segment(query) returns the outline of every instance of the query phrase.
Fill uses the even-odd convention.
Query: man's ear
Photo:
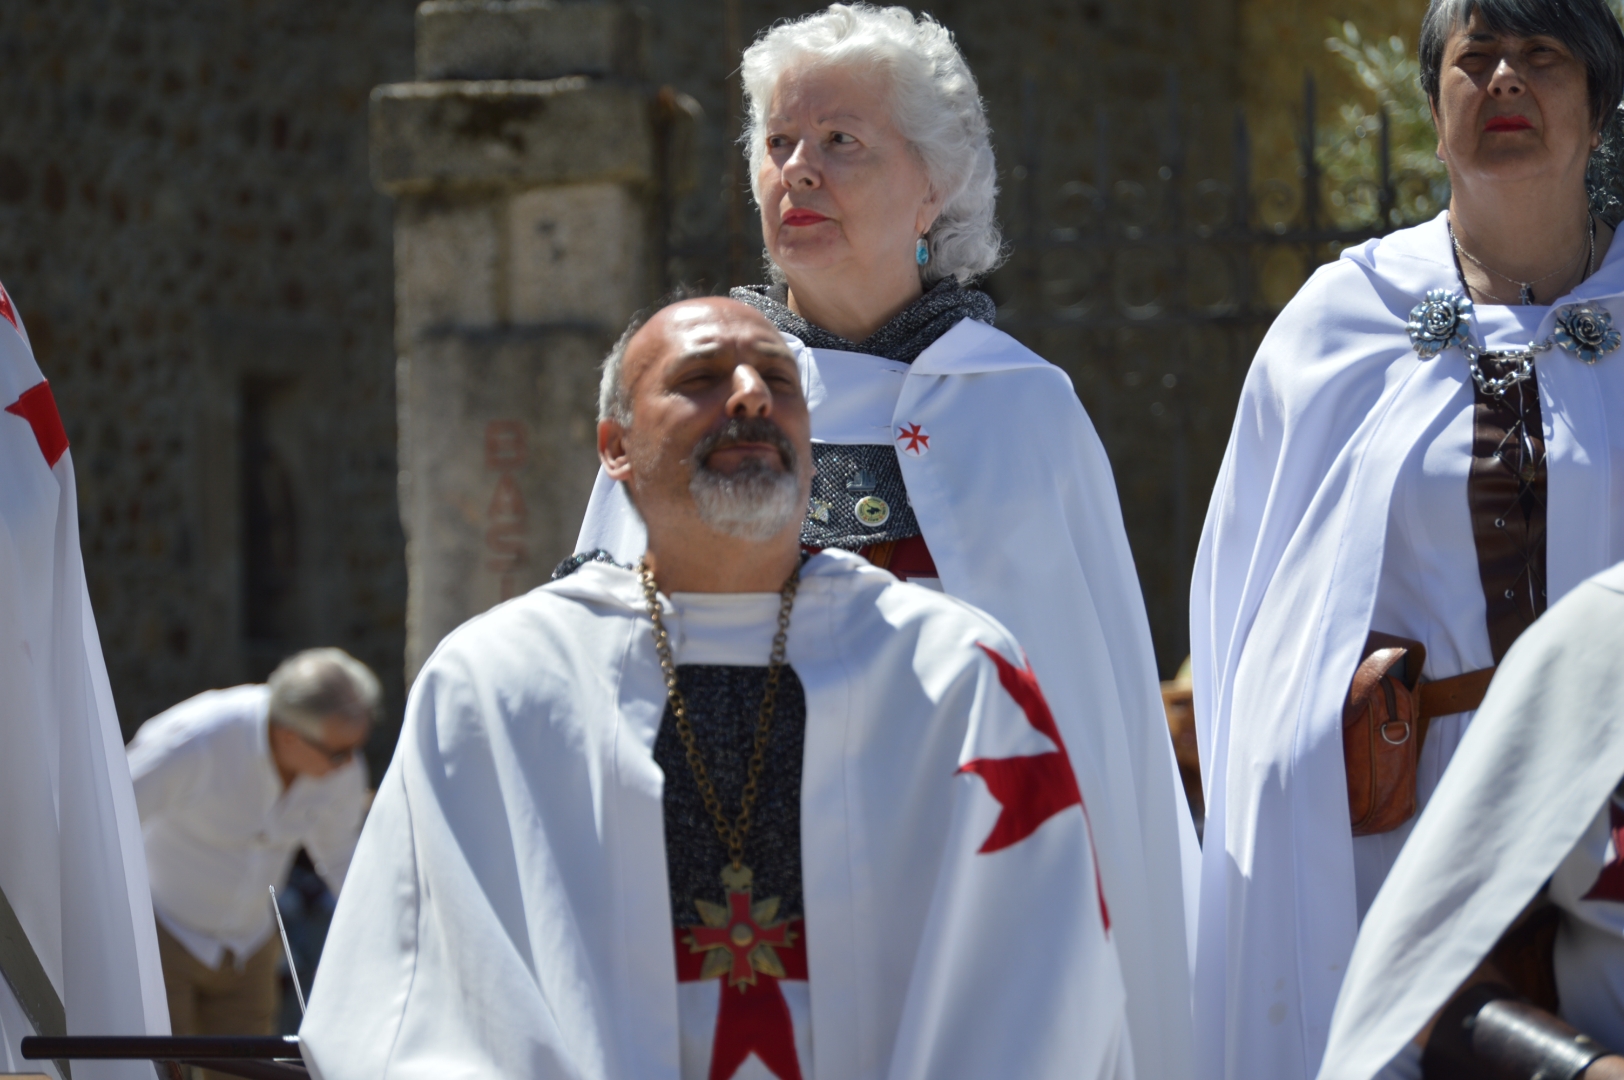
[[[632,473],[626,442],[626,431],[618,421],[611,419],[600,420],[597,429],[597,442],[600,459],[607,474],[611,479],[622,482],[630,481]]]

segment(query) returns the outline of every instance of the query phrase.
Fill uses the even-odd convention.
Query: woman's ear
[[[924,236],[933,225],[941,212],[943,200],[939,192],[933,187],[916,215],[915,236]]]

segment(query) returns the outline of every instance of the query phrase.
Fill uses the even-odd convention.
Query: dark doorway
[[[278,423],[291,412],[294,400],[293,380],[251,377],[242,383],[241,447],[245,641],[250,678],[263,679],[301,636],[302,624],[299,607],[300,529],[294,462],[290,461]]]

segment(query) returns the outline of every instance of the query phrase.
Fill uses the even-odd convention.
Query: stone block
[[[629,84],[570,77],[545,81],[428,82],[393,84],[375,88],[371,98],[370,137],[374,181],[381,189],[396,196],[452,189],[515,188],[578,183],[611,182],[639,185],[650,183],[656,175],[653,103],[645,90]]]
[[[516,323],[536,323],[588,320],[618,329],[647,298],[651,269],[648,250],[650,229],[646,204],[623,185],[594,184],[534,189],[512,197],[507,209],[509,314]]]
[[[444,635],[475,614],[547,581],[554,566],[572,552],[597,469],[595,412],[599,362],[610,344],[609,333],[578,327],[517,327],[500,331],[438,333],[420,338],[400,367],[402,507],[408,542],[407,676],[410,680]]]
[[[644,74],[643,19],[638,11],[618,4],[576,3],[559,5],[543,0],[430,0],[417,8],[416,53],[417,77],[422,80],[548,79],[569,75],[640,79]]]
[[[425,327],[452,325],[489,325],[501,320],[499,283],[505,278],[498,224],[503,215],[504,200],[492,198],[455,199],[433,197],[401,200],[396,217],[396,290],[397,336],[404,344]]]

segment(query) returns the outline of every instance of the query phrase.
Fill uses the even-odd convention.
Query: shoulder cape
[[[1409,312],[1432,289],[1459,289],[1443,216],[1365,245],[1316,272],[1269,329],[1249,373],[1198,549],[1191,599],[1191,640],[1197,727],[1208,803],[1196,969],[1196,1037],[1202,1077],[1304,1079],[1317,1071],[1356,930],[1355,885],[1340,736],[1342,704],[1368,629],[1382,561],[1391,495],[1403,461],[1471,400],[1470,375],[1458,348],[1422,361],[1411,347],[1406,328]],[[1612,479],[1601,381],[1624,379],[1624,351],[1591,366],[1554,349],[1539,359],[1539,382],[1548,456],[1548,593],[1552,602],[1609,563]],[[1624,323],[1624,261],[1614,252],[1599,272],[1559,303],[1598,303]],[[1558,306],[1538,331],[1549,336]]]
[[[674,1080],[679,1076],[677,987],[663,837],[662,774],[651,752],[667,699],[639,584],[632,572],[594,563],[466,623],[441,644],[414,684],[398,749],[367,822],[326,946],[301,1034],[306,1059],[323,1080],[513,1076]],[[826,553],[806,563],[788,637],[788,658],[807,693],[801,833],[815,1075],[896,1078],[1010,1076],[1132,1080],[1118,964],[1099,896],[1085,810],[1074,800],[1048,803],[1011,844],[991,844],[1007,811],[990,792],[986,763],[1064,754],[1042,729],[1040,701],[1026,691],[1018,647],[997,624],[955,600],[898,582],[846,553]],[[707,662],[761,664],[767,643],[745,657],[707,654]],[[682,662],[680,615],[667,615]],[[1005,789],[1012,807],[1030,806]]]

